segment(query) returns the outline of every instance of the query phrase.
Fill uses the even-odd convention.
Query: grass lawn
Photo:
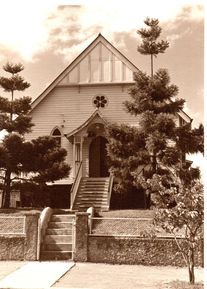
[[[156,210],[129,209],[124,210],[112,210],[105,212],[99,212],[95,214],[95,217],[105,218],[106,219],[94,220],[93,223],[93,233],[95,234],[108,235],[112,234],[113,235],[141,235],[149,233],[151,234],[154,233],[153,218]],[[166,233],[163,229],[159,228],[159,232],[156,232],[156,235],[160,237],[172,237],[172,234]],[[177,233],[178,236],[183,234],[182,230],[180,230]],[[135,218],[140,218],[140,220],[136,220]],[[118,218],[126,218],[125,220],[121,219]],[[133,220],[127,219],[127,218],[131,218]],[[116,217],[118,219],[112,219]]]
[[[33,213],[31,214],[39,213],[44,209],[40,209],[26,208],[24,209],[20,208],[12,208],[6,209],[0,208],[0,214],[9,215],[23,215],[27,213]]]
[[[98,215],[99,217],[114,218],[153,218],[154,214],[154,211],[152,210],[147,210],[133,209],[129,210],[125,209],[126,210],[112,210],[105,212],[99,212]]]
[[[151,231],[152,229],[152,222],[154,211],[152,210],[132,210],[113,210],[106,212],[100,212],[96,214],[96,218],[97,217],[101,219],[93,219],[93,228],[92,230],[93,234],[102,235],[131,235],[133,236],[142,234],[142,232]],[[138,217],[141,220],[137,220]]]
[[[205,286],[201,283],[200,282],[195,284],[189,284],[188,282],[180,281],[174,281],[169,283],[167,288],[165,289],[203,289],[204,287]]]

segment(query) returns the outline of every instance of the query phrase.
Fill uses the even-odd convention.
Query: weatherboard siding
[[[94,97],[98,95],[103,95],[107,98],[108,102],[105,108],[99,110],[107,122],[127,123],[130,125],[137,125],[137,118],[131,115],[124,110],[123,102],[129,98],[128,90],[129,86],[123,85],[108,85],[82,86],[67,86],[57,87],[52,91],[42,100],[41,104],[34,108],[31,114],[33,122],[35,126],[32,133],[27,137],[31,138],[35,138],[42,135],[49,135],[55,126],[59,127],[63,134],[69,133],[84,123],[92,114],[96,108],[94,107],[92,102]]]
[[[32,120],[35,125],[32,132],[26,136],[28,140],[30,140],[37,137],[51,134],[55,127],[58,127],[62,135],[61,142],[61,146],[67,150],[67,156],[66,161],[71,166],[71,170],[68,182],[73,182],[75,171],[73,153],[73,146],[66,137],[65,135],[82,125],[93,114],[96,109],[92,102],[94,97],[98,95],[103,95],[107,98],[108,102],[107,106],[99,111],[107,122],[126,123],[130,125],[137,125],[137,118],[131,115],[124,110],[123,102],[129,99],[128,88],[129,90],[129,85],[113,85],[109,84],[107,85],[77,86],[60,86],[53,89],[31,112]],[[84,140],[82,150],[82,159],[83,163],[82,170],[84,176],[87,176],[89,171],[89,145],[88,141]]]

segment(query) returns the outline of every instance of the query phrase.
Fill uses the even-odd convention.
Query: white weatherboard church
[[[134,84],[133,73],[138,71],[138,68],[132,63],[109,42],[100,33],[95,40],[55,79],[37,99],[33,102],[31,115],[34,125],[33,131],[28,137],[33,138],[45,135],[50,135],[58,139],[61,146],[67,150],[67,161],[70,165],[72,169],[69,178],[58,182],[59,186],[62,184],[72,184],[70,208],[75,209],[84,210],[91,206],[101,210],[105,210],[109,209],[110,197],[113,180],[108,171],[106,159],[106,148],[107,140],[105,136],[105,127],[107,123],[123,123],[137,127],[137,118],[131,115],[124,110],[123,102],[129,99],[128,88]],[[182,111],[178,114],[178,120],[179,126],[183,122],[190,122],[191,118]]]

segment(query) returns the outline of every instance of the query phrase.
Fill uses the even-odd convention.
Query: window
[[[108,102],[107,98],[103,95],[99,95],[97,96],[93,99],[93,103],[95,107],[100,108],[104,108],[108,103]]]
[[[61,134],[60,130],[56,128],[53,132],[52,135],[53,139],[54,137],[59,146],[61,146]]]

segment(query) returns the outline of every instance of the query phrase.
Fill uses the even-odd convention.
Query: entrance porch
[[[87,210],[87,208],[93,206],[97,210],[108,210],[109,206],[112,187],[113,180],[110,176],[107,158],[107,143],[108,143],[105,132],[106,122],[100,114],[100,113],[97,109],[92,116],[81,126],[74,131],[67,135],[67,137],[72,144],[73,150],[73,160],[72,173],[74,181],[71,191],[71,209],[82,210]]]

